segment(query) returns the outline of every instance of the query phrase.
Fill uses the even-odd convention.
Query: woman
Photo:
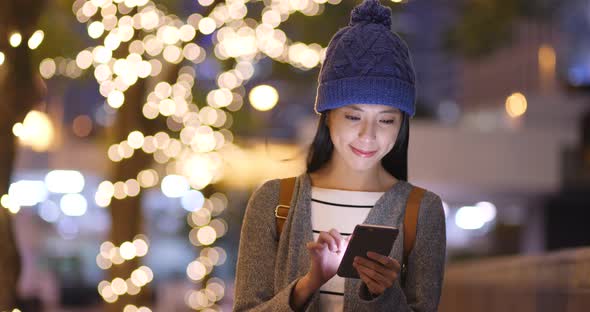
[[[391,29],[391,11],[376,0],[367,0],[353,10],[349,26],[338,31],[329,43],[325,60],[321,68],[315,110],[321,115],[316,135],[309,152],[306,172],[297,178],[289,213],[280,236],[275,231],[275,210],[279,195],[279,180],[268,181],[255,191],[248,203],[242,228],[236,275],[235,311],[436,311],[440,296],[444,270],[446,237],[444,214],[440,198],[432,192],[425,192],[420,204],[415,244],[409,257],[406,279],[403,288],[400,279],[403,244],[402,229],[406,203],[413,186],[407,182],[407,150],[409,135],[409,118],[414,115],[415,80],[413,67],[407,46]],[[389,256],[370,253],[365,257],[356,257],[354,266],[361,279],[341,278],[335,274],[354,226],[361,223],[394,226],[401,230]]]

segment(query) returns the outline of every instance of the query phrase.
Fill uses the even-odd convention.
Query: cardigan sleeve
[[[364,282],[358,282],[356,292],[360,303],[365,311],[393,311],[416,312],[426,312],[437,311],[442,288],[446,255],[446,228],[444,211],[441,199],[435,194],[427,191],[421,203],[418,220],[415,244],[408,258],[408,270],[405,290],[401,287],[398,280],[384,294],[372,299]]]
[[[276,224],[274,212],[278,199],[279,180],[269,180],[256,190],[249,199],[242,224],[236,269],[235,294],[233,311],[293,311],[290,305],[291,293],[298,279],[294,280],[285,288],[274,294],[274,276],[275,260],[277,249]]]

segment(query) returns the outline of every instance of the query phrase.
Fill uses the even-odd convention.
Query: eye
[[[392,119],[390,120],[381,120],[379,121],[385,124],[389,124],[387,125],[391,124],[394,124],[394,120]]]
[[[349,120],[355,121],[360,120],[360,118],[355,116],[349,115],[345,115],[345,118]]]

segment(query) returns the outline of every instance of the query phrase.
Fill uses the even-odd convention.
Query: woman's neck
[[[356,191],[379,192],[385,192],[398,182],[396,178],[390,175],[384,168],[380,167],[373,170],[361,171],[363,172],[353,171],[337,170],[328,165],[310,174],[311,182],[312,186],[324,188]]]

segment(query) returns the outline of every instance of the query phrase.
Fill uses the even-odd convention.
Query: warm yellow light
[[[209,92],[206,98],[208,105],[218,108],[221,107],[225,107],[231,104],[231,103],[233,99],[233,95],[231,91],[230,90],[225,88],[220,88],[222,89],[213,90]]]
[[[158,181],[159,181],[159,177],[156,171],[152,169],[142,170],[138,175],[138,180],[141,186],[141,187],[148,188],[157,185]]]
[[[180,33],[179,29],[173,26],[163,26],[162,28],[157,31],[162,33],[162,37],[161,35],[163,42],[167,45],[173,45],[177,43],[180,38]]]
[[[521,93],[514,93],[507,98],[506,103],[506,111],[510,117],[515,118],[521,116],[526,112],[527,108],[527,101],[525,96]]]
[[[216,25],[215,20],[211,19],[213,18],[205,17],[199,21],[199,30],[202,34],[206,35],[210,34],[214,32],[216,28]]]
[[[211,245],[216,240],[217,236],[214,228],[210,226],[205,226],[201,228],[200,228],[197,233],[197,237],[199,242],[204,245]]]
[[[137,312],[138,310],[139,309],[135,306],[129,304],[124,307],[123,312]]]
[[[136,249],[134,244],[130,242],[125,242],[121,245],[120,250],[121,256],[126,260],[130,260],[136,257]]]
[[[195,28],[191,25],[184,25],[179,29],[180,35],[180,39],[185,42],[189,42],[190,41],[195,37],[196,33],[196,32]]]
[[[111,285],[113,292],[117,295],[122,295],[126,293],[127,291],[127,285],[125,281],[121,278],[116,278],[112,281]]]
[[[109,94],[107,98],[107,102],[111,107],[115,108],[119,108],[123,105],[124,101],[124,95],[121,91],[115,90]]]
[[[94,61],[98,63],[105,64],[109,62],[112,58],[112,50],[106,48],[106,47],[102,46],[98,46],[94,48],[92,52],[94,57]]]
[[[141,21],[140,23],[142,28],[146,30],[150,30],[158,26],[159,22],[159,16],[156,11],[152,10],[149,11],[141,13]]]
[[[52,122],[46,114],[40,111],[32,110],[26,116],[21,127],[18,123],[13,127],[13,131],[23,144],[29,146],[34,150],[39,152],[47,150],[53,142],[54,136],[54,128]]]
[[[215,1],[213,0],[198,0],[198,3],[202,6],[209,6]]]
[[[5,61],[5,54],[2,52],[0,52],[0,65],[3,65]]]
[[[254,72],[254,67],[252,63],[250,62],[245,61],[241,61],[236,64],[236,71],[241,75],[240,78],[245,80],[249,79],[253,76]]]
[[[171,45],[172,46],[167,46],[163,51],[162,56],[163,54],[164,59],[170,63],[177,64],[182,60],[182,51],[179,47]]]
[[[126,190],[126,194],[131,197],[134,197],[138,195],[140,191],[140,185],[138,181],[134,179],[130,179],[125,182]]]
[[[144,142],[144,134],[138,131],[132,131],[128,136],[127,140],[129,145],[130,145],[132,148],[137,149],[141,148]]]
[[[112,262],[108,259],[104,258],[100,253],[98,256],[97,254],[96,260],[97,266],[103,270],[106,270],[112,267]]]
[[[554,48],[548,45],[543,45],[539,48],[538,55],[539,65],[540,69],[544,72],[550,73],[555,71],[556,61],[556,54]]]
[[[106,36],[104,40],[104,47],[112,51],[116,50],[119,46],[120,46],[121,42],[120,38],[115,34],[111,32],[111,33]]]
[[[33,35],[29,38],[28,43],[28,47],[32,50],[33,50],[40,46],[44,38],[44,33],[42,30],[38,30],[33,33]]]
[[[136,250],[136,254],[138,257],[142,257],[146,255],[148,251],[149,247],[147,243],[142,239],[136,239],[133,241],[133,245],[134,245]]]
[[[193,261],[188,265],[187,270],[187,274],[190,279],[194,281],[198,281],[202,280],[205,276],[207,271],[205,267],[201,262],[197,261]]]
[[[103,35],[103,34],[105,30],[104,25],[103,23],[99,21],[94,21],[96,22],[92,22],[88,27],[88,33],[91,38],[96,39]]]
[[[91,52],[87,50],[82,50],[84,51],[79,52],[76,58],[76,63],[79,68],[84,69],[88,69],[92,64],[93,60],[93,56]]]
[[[0,199],[0,203],[3,207],[7,209],[11,212],[13,213],[17,213],[20,209],[20,206],[6,194],[4,194]]]
[[[39,66],[39,70],[41,75],[44,79],[48,79],[52,78],[55,74],[56,72],[57,66],[54,60],[49,58],[42,60]]]
[[[13,32],[9,37],[9,42],[12,47],[17,47],[21,44],[22,40],[22,35],[18,32]]]
[[[282,20],[281,19],[280,12],[277,10],[269,10],[264,13],[263,12],[262,19],[263,23],[271,25],[273,27],[278,27],[280,24]]]
[[[125,184],[124,182],[119,181],[115,183],[114,184],[114,194],[113,196],[117,199],[122,199],[126,197]]]
[[[250,104],[256,109],[260,111],[267,111],[273,108],[277,104],[279,97],[277,90],[273,87],[268,85],[259,85],[251,90],[249,96]]]
[[[131,279],[134,284],[140,287],[141,287],[148,283],[148,275],[142,270],[137,269],[133,271],[131,275]]]
[[[141,288],[134,284],[131,278],[130,278],[126,280],[127,286],[127,293],[130,295],[136,295],[140,292]]]
[[[165,99],[160,102],[159,109],[160,114],[164,116],[170,116],[174,114],[176,110],[176,104],[173,100],[169,99]]]
[[[149,267],[145,266],[142,266],[137,270],[141,271],[145,274],[147,283],[151,282],[153,279],[153,273],[151,269]]]
[[[199,46],[193,43],[188,43],[183,49],[182,54],[183,52],[183,57],[191,61],[197,61],[201,55],[201,50]]]

